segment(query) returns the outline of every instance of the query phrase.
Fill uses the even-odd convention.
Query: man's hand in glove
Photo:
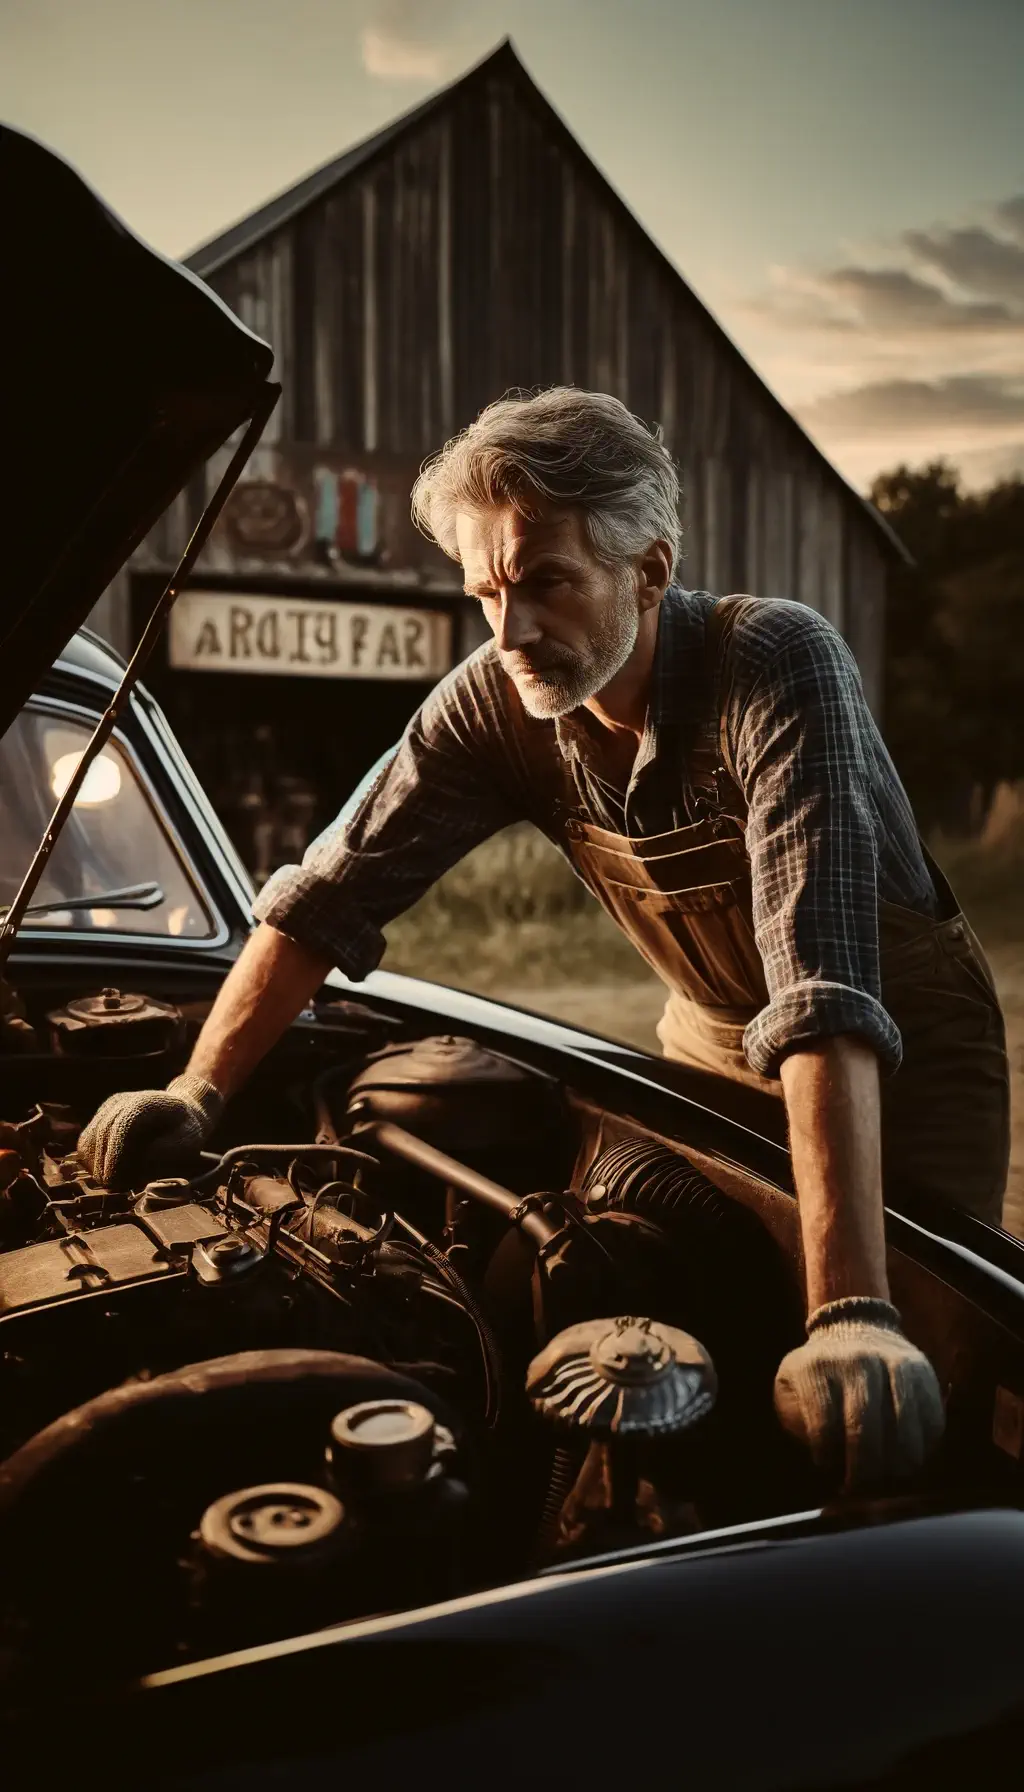
[[[812,1312],[807,1322],[808,1341],[785,1356],[775,1380],[775,1407],[785,1429],[806,1444],[819,1467],[844,1483],[847,1492],[871,1488],[918,1471],[944,1430],[944,1412],[938,1381],[929,1360],[903,1335],[897,1310],[881,1299],[855,1297],[834,1300]]]
[[[129,1091],[112,1096],[104,1102],[80,1135],[76,1155],[94,1179],[111,1188],[131,1187],[157,1176],[179,1174],[197,1168],[200,1148],[216,1124],[223,1107],[223,1099],[211,1083],[194,1074],[186,1073],[173,1080],[165,1091]]]
[[[219,1118],[225,1101],[239,1088],[327,976],[331,962],[262,922],[248,941],[219,992],[194,1047],[189,1069],[162,1091],[125,1092],[107,1099],[79,1137],[78,1156],[89,1172],[108,1187],[132,1187],[154,1177],[197,1168],[199,1152]]]

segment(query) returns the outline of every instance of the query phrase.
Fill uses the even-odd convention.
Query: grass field
[[[387,968],[443,982],[507,1001],[657,1052],[655,1028],[664,1002],[665,990],[547,841],[529,827],[516,827],[491,840],[447,874],[416,907],[388,928]],[[1024,824],[995,845],[936,841],[933,846],[989,955],[1007,1021],[1014,1098],[1013,1147],[1004,1224],[1024,1238]]]

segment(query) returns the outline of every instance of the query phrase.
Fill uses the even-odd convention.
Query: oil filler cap
[[[281,1482],[255,1486],[227,1494],[208,1507],[200,1521],[199,1536],[204,1549],[215,1558],[245,1564],[298,1568],[320,1563],[335,1553],[344,1528],[345,1508],[333,1494],[313,1485]]]
[[[404,1491],[421,1485],[427,1479],[434,1461],[437,1428],[433,1414],[424,1406],[408,1399],[378,1399],[357,1404],[338,1413],[332,1421],[328,1457],[332,1475],[342,1487],[366,1493],[388,1493]]]

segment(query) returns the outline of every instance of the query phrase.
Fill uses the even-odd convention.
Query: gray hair
[[[530,394],[514,390],[486,407],[470,425],[424,463],[412,491],[412,518],[418,529],[457,561],[456,511],[509,502],[524,517],[535,516],[543,503],[580,509],[593,552],[603,562],[614,567],[644,552],[655,539],[670,543],[674,576],[680,547],[679,480],[659,427],[649,428],[614,396],[558,385]]]

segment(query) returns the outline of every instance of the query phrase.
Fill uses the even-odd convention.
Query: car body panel
[[[322,1789],[340,1782],[394,1787],[434,1773],[451,1787],[654,1784],[685,1785],[692,1792],[745,1792],[798,1787],[991,1788],[1015,1784],[1024,1734],[1024,1513],[1006,1510],[916,1515],[853,1507],[692,1540],[637,1560],[592,1564],[410,1613],[381,1617],[153,1675],[127,1698],[90,1714],[110,1741],[105,1766],[129,1774],[158,1751],[162,1786]]]
[[[274,356],[196,276],[152,250],[123,225],[65,161],[24,132],[0,125],[0,173],[8,271],[5,281],[5,429],[18,448],[8,467],[6,494],[11,516],[19,521],[6,546],[0,640],[3,656],[0,731],[6,728],[124,562],[195,471],[253,413],[265,391]],[[64,456],[59,499],[41,472],[57,452]]]

